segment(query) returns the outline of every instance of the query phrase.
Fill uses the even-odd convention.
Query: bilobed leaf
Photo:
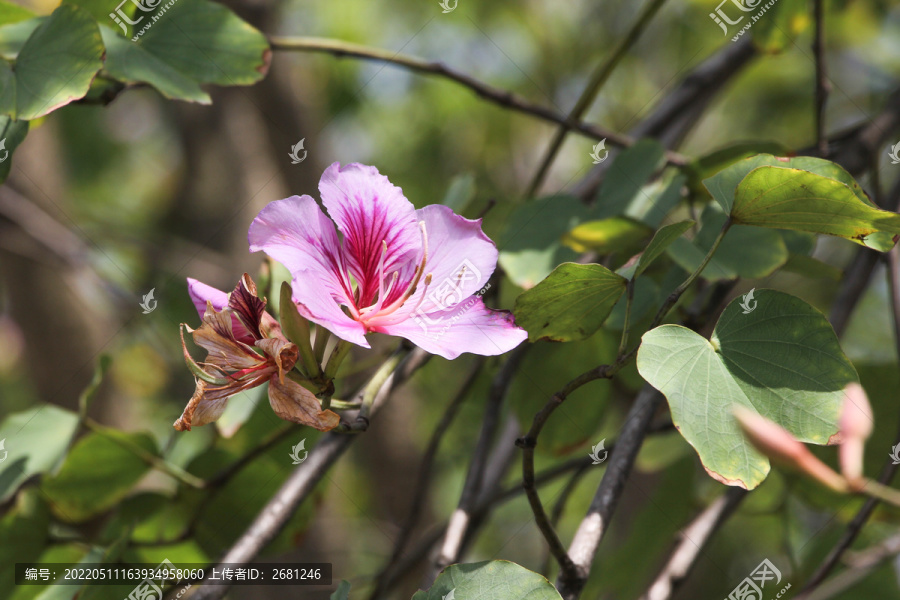
[[[132,446],[139,448],[149,455],[158,456],[155,440],[147,433],[127,433],[109,428],[102,428],[103,433],[90,433],[78,441],[69,453],[59,472],[42,482],[42,490],[51,501],[51,507],[56,515],[65,521],[80,522],[113,506],[125,496],[150,468],[147,462],[127,447]]]
[[[544,577],[509,561],[496,560],[476,563],[450,565],[442,572],[429,590],[416,592],[411,600],[466,600],[473,599],[510,600],[562,600],[554,586]]]
[[[200,87],[198,83],[162,60],[147,50],[139,43],[128,40],[102,24],[100,30],[107,49],[107,54],[104,71],[114,78],[124,83],[133,84],[144,82],[154,86],[165,98],[198,102],[204,104],[211,104],[211,99]]]
[[[104,48],[97,24],[88,12],[76,6],[65,4],[59,7],[33,31],[19,51],[13,68],[4,62],[0,62],[0,87],[4,90],[0,95],[0,113],[21,120],[31,120],[47,114],[60,107],[85,96],[95,75],[102,66]]]
[[[65,452],[78,427],[78,416],[73,412],[47,404],[8,416],[0,426],[0,440],[5,440],[6,459],[0,465],[0,501],[5,502],[15,491],[22,482],[36,474],[45,473],[54,468]]]
[[[655,234],[639,258],[633,277],[641,275],[674,241],[680,237],[696,223],[692,219],[670,224],[659,229]]]
[[[517,298],[514,312],[517,324],[528,331],[530,340],[547,339],[554,341],[567,341],[583,339],[593,334],[602,324],[624,291],[626,283],[625,279],[599,264],[588,264],[564,263],[558,267],[543,281]]]
[[[888,251],[894,246],[896,236],[900,236],[900,215],[879,209],[861,200],[855,191],[840,181],[798,169],[763,166],[750,172],[741,182],[737,189],[731,215],[735,223],[765,227],[821,233],[841,237],[880,251]]]
[[[752,489],[761,483],[769,471],[769,461],[753,449],[743,437],[732,416],[733,407],[737,404],[751,409],[782,426],[804,443],[827,444],[837,432],[844,385],[858,379],[855,370],[840,348],[836,335],[824,315],[800,299],[775,290],[755,290],[754,300],[747,300],[743,308],[741,298],[735,299],[722,314],[709,341],[685,327],[665,324],[644,334],[637,358],[637,367],[643,377],[667,397],[676,427],[697,452],[704,466],[712,477],[724,483]]]

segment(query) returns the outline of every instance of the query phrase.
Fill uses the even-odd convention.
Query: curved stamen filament
[[[407,289],[400,297],[388,306],[380,310],[376,316],[384,316],[394,312],[398,309],[415,293],[417,285],[423,275],[428,258],[428,240],[426,226],[424,221],[420,221],[419,224],[422,236],[423,250],[422,258],[419,265],[416,267],[414,276]]]

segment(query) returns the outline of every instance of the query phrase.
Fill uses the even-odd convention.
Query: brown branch
[[[578,598],[588,578],[595,555],[620,498],[638,452],[642,444],[653,416],[662,399],[662,394],[646,384],[636,398],[627,416],[623,427],[608,461],[606,471],[588,511],[578,528],[568,550],[568,554],[575,566],[574,570],[560,573],[556,586],[564,600],[574,600]]]
[[[417,57],[332,39],[309,37],[291,37],[271,36],[269,41],[274,51],[324,52],[339,57],[346,56],[388,63],[403,67],[414,72],[446,78],[469,89],[482,98],[497,105],[553,123],[596,140],[605,139],[615,146],[629,147],[636,141],[631,137],[608,130],[596,125],[580,122],[569,121],[566,117],[548,108],[531,102],[509,91],[494,87],[436,61],[428,61]],[[686,157],[673,151],[666,154],[666,160],[672,165],[685,165],[689,161]]]
[[[392,553],[377,577],[372,591],[369,596],[369,600],[375,600],[383,593],[387,580],[387,574],[390,568],[401,556],[418,521],[427,498],[428,488],[431,482],[434,462],[441,442],[480,374],[487,359],[480,356],[473,365],[468,376],[449,404],[435,428],[420,464],[418,477],[407,517],[395,541]]]
[[[669,600],[681,584],[685,580],[712,536],[735,510],[747,495],[747,491],[741,488],[729,488],[726,492],[712,503],[680,533],[681,541],[671,555],[660,573],[645,593],[641,596],[639,600]]]
[[[442,546],[432,564],[432,568],[426,579],[429,584],[445,567],[459,559],[465,538],[484,483],[484,476],[490,452],[491,443],[496,434],[503,401],[518,367],[531,345],[525,344],[511,352],[492,382],[488,398],[482,427],[467,474],[462,493],[457,507],[451,516]]]
[[[828,157],[828,140],[826,130],[826,104],[830,89],[830,84],[827,75],[824,41],[824,11],[823,0],[814,0],[814,11],[815,31],[813,45],[813,49],[815,57],[815,83],[816,137],[819,154],[823,157]]]

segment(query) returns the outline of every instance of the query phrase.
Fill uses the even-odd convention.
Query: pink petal
[[[512,314],[506,311],[496,311],[485,307],[480,297],[473,297],[464,301],[452,310],[429,314],[414,314],[408,319],[396,324],[373,328],[374,331],[404,337],[428,352],[450,359],[454,359],[464,352],[488,356],[501,354],[513,349],[527,338],[527,332],[515,325]]]
[[[481,220],[470,220],[456,214],[448,207],[441,205],[430,205],[417,211],[418,218],[425,223],[428,238],[429,256],[424,272],[431,275],[431,282],[427,287],[420,283],[417,292],[398,313],[410,313],[418,307],[418,312],[427,314],[444,311],[450,315],[454,307],[480,290],[488,281],[496,266],[498,255],[497,248],[481,229]]]
[[[353,306],[352,294],[334,225],[319,208],[310,196],[293,197],[269,203],[254,220],[249,231],[250,252],[262,251],[285,266],[293,276],[293,295],[302,316],[330,330],[343,339],[367,347],[364,327],[344,313],[340,306]]]
[[[208,300],[211,304],[216,311],[220,311],[227,307],[229,302],[229,295],[225,292],[191,278],[187,278],[188,288],[189,295],[197,310],[202,320],[206,310]],[[232,331],[236,339],[245,343],[252,344],[255,338],[244,326],[236,316],[232,315]]]
[[[359,307],[365,307],[373,302],[380,284],[379,267],[384,253],[383,271],[386,276],[395,271],[401,271],[401,277],[409,270],[401,268],[417,261],[421,251],[421,235],[414,206],[402,195],[402,190],[394,185],[374,167],[352,163],[341,168],[339,163],[334,163],[325,170],[318,186],[324,206],[344,236],[344,255],[350,271],[360,284]],[[384,254],[385,242],[388,250]]]

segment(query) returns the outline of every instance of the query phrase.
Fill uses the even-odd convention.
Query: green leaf
[[[625,290],[626,279],[597,264],[564,263],[557,268],[543,281],[517,298],[514,311],[517,324],[528,331],[530,340],[547,339],[553,341],[567,341],[583,339],[593,334],[601,325]]]
[[[509,561],[496,560],[476,563],[451,565],[442,572],[428,591],[417,591],[411,600],[462,600],[477,599],[506,600],[560,600],[561,597],[554,586],[544,577]]]
[[[196,82],[227,86],[250,85],[262,79],[267,72],[271,56],[271,50],[265,36],[220,4],[206,0],[178,0],[175,4],[167,8],[168,3],[160,5],[160,10],[164,10],[158,21],[150,23],[153,16],[158,16],[159,12],[147,15],[134,29],[153,25],[140,36],[133,30],[132,41],[136,41],[144,51]]]
[[[330,600],[349,600],[349,594],[351,587],[350,582],[346,580],[342,580],[335,591],[330,595]]]
[[[687,177],[674,168],[665,171],[657,180],[653,181],[642,187],[627,209],[624,215],[638,220],[653,228],[658,228],[670,211],[681,201],[683,194],[683,189],[687,181]]]
[[[639,258],[633,277],[637,277],[643,273],[674,241],[680,237],[696,223],[691,220],[686,220],[664,226],[657,231]]]
[[[642,192],[643,187],[654,173],[663,163],[665,149],[658,141],[650,139],[641,139],[635,144],[619,153],[611,163],[595,201],[595,206],[592,216],[598,219],[626,214],[628,208]]]
[[[499,256],[499,264],[516,285],[528,289],[547,277],[558,264],[577,259],[577,253],[561,244],[562,236],[588,218],[590,209],[575,196],[553,196],[527,202],[513,211],[505,231],[498,244],[501,249]]]
[[[0,427],[0,441],[4,441],[5,449],[8,453],[6,460],[0,464],[0,501],[6,501],[23,481],[37,474],[45,473],[53,469],[63,455],[78,427],[78,418],[75,413],[52,405],[45,405],[8,416]]]
[[[45,501],[36,489],[30,488],[17,495],[14,505],[0,519],[0,540],[15,540],[15,543],[0,543],[0,589],[12,590],[14,585],[14,563],[36,561],[47,543],[50,514]]]
[[[779,53],[790,47],[794,41],[811,24],[810,11],[807,0],[779,0],[773,7],[766,11],[751,31],[754,45],[764,53]]]
[[[861,200],[855,191],[840,181],[798,169],[764,166],[753,170],[743,179],[737,189],[731,214],[733,222],[761,227],[787,229],[839,236],[880,251],[889,251],[895,244],[894,237],[900,235],[900,215],[879,209]]]
[[[838,268],[810,256],[799,254],[793,256],[792,254],[781,270],[798,274],[815,279],[825,279],[838,282],[843,278],[843,271]]]
[[[103,70],[114,78],[126,84],[147,83],[154,87],[166,98],[190,101],[206,104],[211,103],[211,99],[200,87],[198,83],[145,49],[143,45],[126,39],[104,25],[100,25],[100,31],[108,52]]]
[[[101,67],[104,48],[97,24],[88,12],[73,5],[63,4],[34,30],[19,51],[14,66],[0,61],[0,89],[4,90],[0,95],[0,113],[21,120],[31,120],[47,114],[60,107],[85,96],[94,77]]]
[[[617,252],[625,252],[628,256],[653,235],[653,229],[642,223],[626,217],[610,217],[610,218],[586,222],[576,227],[564,236],[563,242],[577,252],[593,251],[601,255]]]
[[[781,425],[804,443],[827,444],[837,432],[844,385],[857,379],[856,371],[841,349],[835,333],[824,315],[801,299],[775,290],[755,290],[755,299],[746,298],[746,306],[753,309],[746,315],[740,299],[735,299],[722,314],[709,341],[685,327],[665,324],[644,334],[637,358],[637,367],[643,378],[666,395],[676,427],[697,452],[708,473],[720,482],[752,489],[764,480],[769,470],[768,460],[753,449],[740,432],[732,416],[733,407],[738,403]]]
[[[13,23],[0,26],[0,57],[10,60],[15,59],[25,42],[38,26],[47,20],[47,16],[31,18]]]
[[[713,257],[717,265],[738,277],[751,278],[760,278],[768,276],[785,263],[790,256],[780,232],[741,225],[732,225]],[[727,218],[713,205],[708,205],[702,216],[703,225],[694,242],[705,255],[711,248]]]
[[[133,445],[150,454],[159,455],[154,439],[147,433],[128,433],[108,428],[102,428],[102,433],[89,433],[78,441],[69,453],[58,474],[45,480],[42,484],[42,489],[50,501],[54,514],[65,521],[79,522],[102,512],[118,503],[144,475],[150,469],[149,464],[125,446]]]
[[[820,158],[802,156],[798,157],[789,157],[774,156],[770,154],[760,154],[735,162],[702,182],[727,214],[731,212],[738,186],[745,177],[752,171],[762,166],[771,166],[798,169],[811,172],[846,184],[861,201],[874,206],[862,189],[850,174],[836,163]]]
[[[748,142],[739,142],[727,147],[717,150],[691,161],[686,169],[690,176],[692,187],[701,181],[712,176],[740,160],[761,154],[783,156],[789,152],[788,148],[777,142],[763,141],[750,141]]]
[[[9,24],[16,23],[33,17],[34,13],[19,5],[4,0],[0,0],[0,23]]]
[[[10,173],[12,162],[11,158],[14,151],[24,140],[29,126],[28,121],[20,121],[14,120],[7,116],[0,115],[0,160],[0,183],[4,182]]]

